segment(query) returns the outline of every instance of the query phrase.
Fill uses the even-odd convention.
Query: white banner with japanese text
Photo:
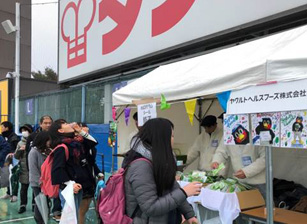
[[[307,79],[302,79],[304,80],[299,80],[290,82],[276,83],[272,84],[255,86],[236,91],[232,91],[229,98],[227,105],[227,114],[259,113],[268,112],[292,111],[295,110],[307,110]]]

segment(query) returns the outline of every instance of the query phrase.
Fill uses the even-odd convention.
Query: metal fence
[[[39,118],[44,115],[50,115],[54,120],[56,119],[63,118],[70,122],[77,121],[75,122],[80,122],[80,121],[92,124],[100,124],[104,123],[104,84],[93,84],[85,86],[81,86],[67,89],[37,96],[24,98],[20,98],[20,115],[19,113],[20,124],[24,124],[26,123],[34,125],[38,123]],[[14,114],[14,102],[12,102],[11,114]],[[12,115],[10,120],[14,123],[14,117]],[[83,119],[82,117],[82,113],[84,113]]]

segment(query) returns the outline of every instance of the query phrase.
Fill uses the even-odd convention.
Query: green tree
[[[50,67],[45,67],[44,73],[43,73],[39,70],[36,72],[32,72],[32,77],[33,75],[34,79],[49,80],[56,81],[58,80],[58,76],[56,72]]]

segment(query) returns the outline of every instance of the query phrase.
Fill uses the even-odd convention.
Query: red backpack
[[[124,187],[125,177],[124,175],[127,169],[120,168],[117,173],[110,176],[106,184],[105,188],[101,190],[99,200],[97,203],[98,207],[98,211],[101,219],[102,219],[103,223],[112,224],[130,224],[134,221],[130,217],[125,214],[125,192]],[[149,160],[144,158],[140,158],[131,162],[130,164],[134,163],[134,162],[143,160],[151,164]],[[137,211],[134,211],[133,217]]]
[[[65,144],[61,144],[59,145],[53,149],[44,162],[41,167],[41,175],[40,180],[41,186],[41,190],[45,195],[51,197],[49,198],[54,198],[58,197],[59,193],[59,185],[52,185],[51,174],[52,167],[53,163],[53,155],[56,149],[63,147],[65,150],[66,161],[68,160],[69,156],[69,151],[66,145]]]

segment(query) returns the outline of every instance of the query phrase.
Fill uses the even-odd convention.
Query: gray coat
[[[157,194],[156,186],[153,173],[152,165],[146,161],[137,161],[132,163],[126,172],[125,177],[126,212],[127,215],[131,217],[139,204],[139,207],[133,220],[133,224],[163,224],[167,224],[169,212],[177,208],[184,215],[186,219],[192,218],[195,214],[191,206],[186,199],[186,195],[175,180],[173,189],[169,192],[165,192],[163,196],[159,197]],[[144,156],[143,152],[137,151],[140,153]],[[142,151],[144,151],[143,147]]]
[[[29,176],[30,186],[33,187],[38,187],[40,186],[41,168],[41,167],[47,156],[43,154],[35,147],[33,147],[30,152],[29,155]]]
[[[21,146],[25,146],[26,144],[26,140],[27,139],[23,138],[18,142],[15,153],[15,158],[19,160],[21,170],[20,168],[20,170],[19,179],[20,183],[25,184],[29,184],[29,172],[27,167],[26,156],[26,151],[24,150],[20,150]]]

